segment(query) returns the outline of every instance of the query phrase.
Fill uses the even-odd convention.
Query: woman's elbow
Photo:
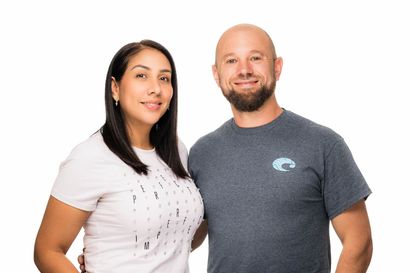
[[[52,248],[48,245],[37,240],[35,243],[33,256],[34,262],[36,266],[39,270],[41,272],[50,272],[46,269],[48,268],[53,264],[57,257],[57,255],[63,254],[62,251],[57,250]]]
[[[35,245],[34,246],[34,252],[33,259],[34,257],[34,262],[38,269],[41,271],[42,265],[43,267],[43,262],[45,258],[44,258],[46,255],[46,248],[36,241]]]

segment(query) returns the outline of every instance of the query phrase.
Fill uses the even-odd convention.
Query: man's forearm
[[[336,273],[364,273],[366,272],[371,260],[373,248],[371,239],[366,244],[362,246],[352,245],[344,245],[342,252],[340,256],[336,270]]]

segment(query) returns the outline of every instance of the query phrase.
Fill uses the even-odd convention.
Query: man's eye
[[[231,59],[227,59],[226,62],[228,64],[233,64],[237,62],[237,60],[232,58]]]
[[[262,60],[262,57],[260,56],[253,56],[249,59],[252,61],[257,61]]]

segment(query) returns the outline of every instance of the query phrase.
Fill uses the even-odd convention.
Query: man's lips
[[[259,80],[245,80],[247,81],[241,80],[243,81],[236,81],[235,80],[234,85],[245,88],[248,87],[252,87],[256,85],[257,85],[258,81]]]

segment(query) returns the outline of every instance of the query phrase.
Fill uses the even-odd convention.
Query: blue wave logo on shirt
[[[272,164],[273,168],[279,171],[283,172],[287,172],[296,167],[296,163],[292,160],[288,158],[279,158],[275,160],[274,160]]]

